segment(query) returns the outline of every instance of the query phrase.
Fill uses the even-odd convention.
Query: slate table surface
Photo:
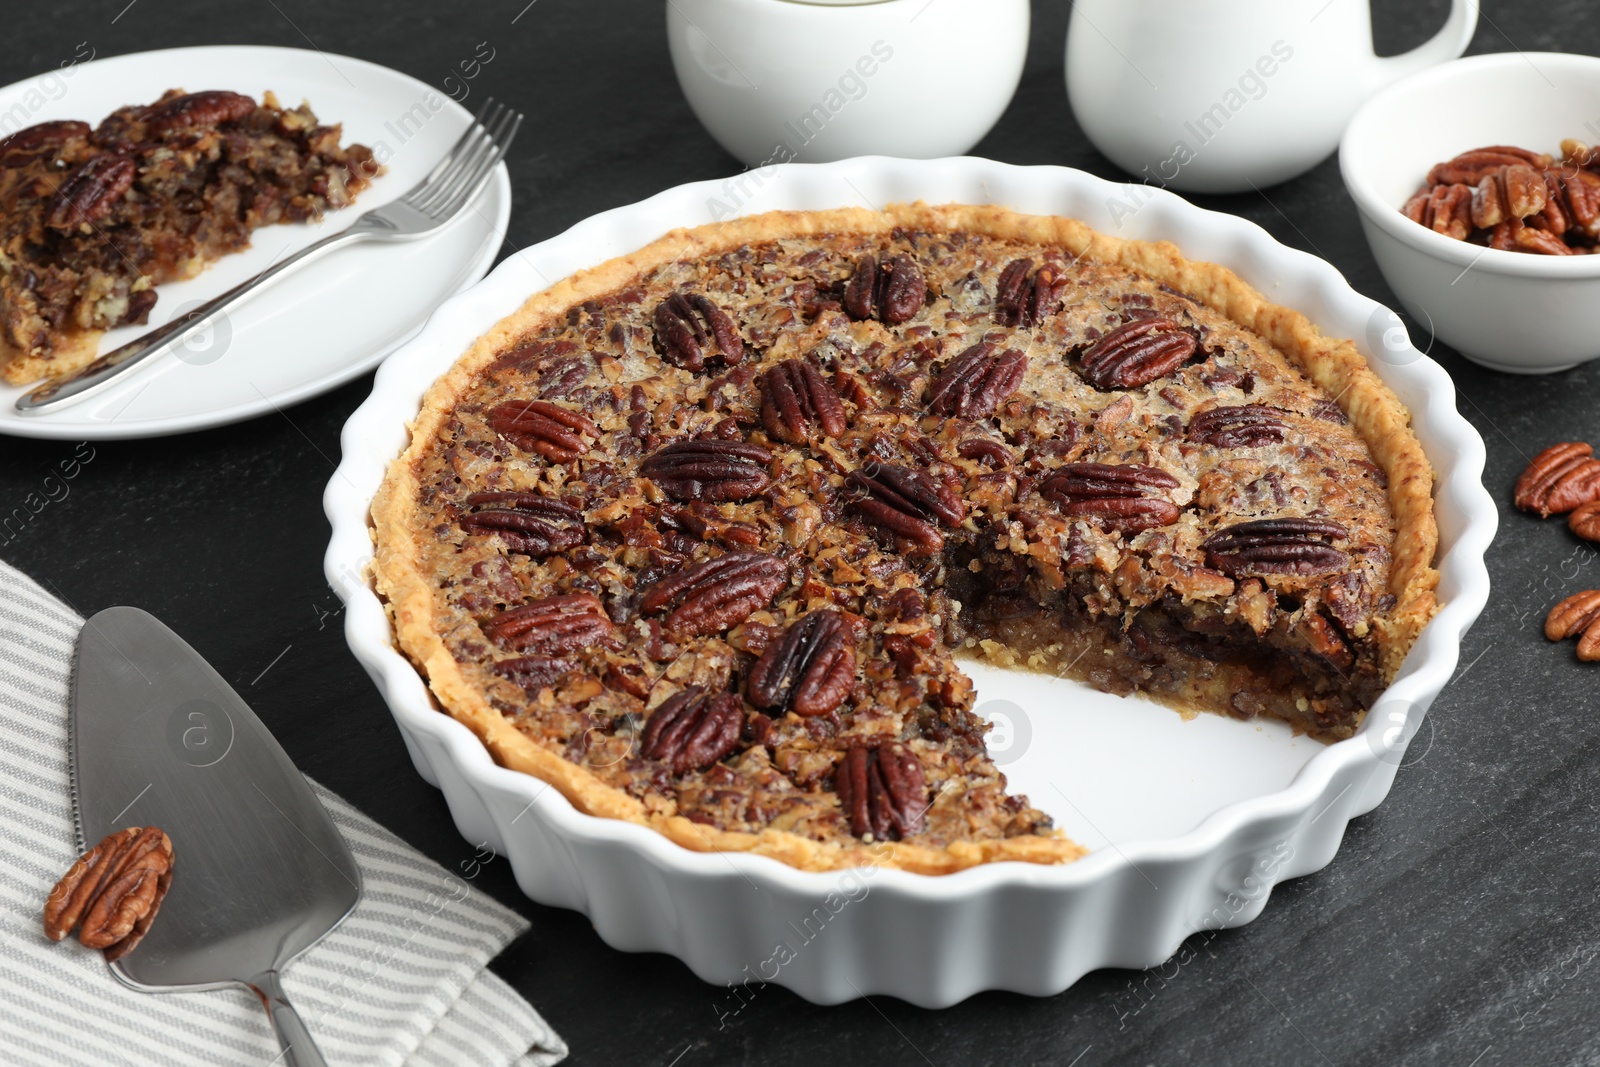
[[[535,905],[519,893],[504,860],[487,864],[475,883],[532,919],[532,930],[494,964],[570,1041],[573,1067],[619,1063],[709,1067],[724,1064],[1264,1064],[1592,1064],[1600,1061],[1600,842],[1596,833],[1600,786],[1600,670],[1541,637],[1542,616],[1559,597],[1600,582],[1595,552],[1556,521],[1540,522],[1510,508],[1510,487],[1531,454],[1554,440],[1600,440],[1600,362],[1548,377],[1512,377],[1478,368],[1439,343],[1431,351],[1456,380],[1461,410],[1488,443],[1487,487],[1502,507],[1501,528],[1488,556],[1494,592],[1382,807],[1355,821],[1327,869],[1277,887],[1262,917],[1240,929],[1191,938],[1178,961],[1148,972],[1102,970],[1050,999],[988,992],[944,1011],[924,1011],[888,997],[818,1008],[772,985],[722,1028],[725,990],[702,983],[670,956],[623,954],[604,945],[582,914]],[[344,645],[339,602],[321,576],[327,528],[320,504],[345,419],[369,392],[370,376],[285,411],[226,428],[156,440],[95,443],[69,494],[0,546],[0,557],[28,571],[86,614],[117,603],[148,608],[188,638],[248,699],[299,766],[450,869],[474,858],[437,793],[418,778],[378,693]],[[315,48],[388,64],[442,89],[455,64],[487,42],[495,55],[472,85],[529,113],[510,160],[515,202],[502,256],[551,236],[591,214],[683,182],[727,176],[742,168],[699,127],[676,85],[666,50],[662,4],[649,0],[331,3],[308,0],[66,0],[8,7],[0,48],[0,82],[44,72],[89,43],[100,56],[182,45],[253,43]],[[1023,81],[1007,113],[973,152],[1017,164],[1064,164],[1120,179],[1073,123],[1061,77],[1068,3],[1034,0],[1033,39]],[[1397,307],[1364,241],[1333,158],[1303,177],[1258,194],[1194,199],[1259,223],[1283,243],[1329,259],[1359,291]],[[1600,51],[1600,10],[1579,0],[1540,3],[1488,0],[1471,51]],[[8,513],[80,446],[0,437],[0,513]],[[1380,0],[1375,18],[1380,52],[1394,53],[1419,43],[1443,22],[1445,1]],[[1409,323],[1418,346],[1428,347],[1428,331]]]

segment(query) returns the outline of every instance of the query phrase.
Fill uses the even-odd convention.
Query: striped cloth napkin
[[[0,1060],[12,1065],[171,1065],[265,1067],[279,1055],[259,1001],[242,989],[155,995],[132,991],[113,978],[100,954],[71,941],[53,944],[42,933],[42,905],[51,887],[77,857],[68,789],[67,721],[69,661],[83,620],[25,576],[0,562]],[[349,844],[364,875],[364,891],[356,910],[330,935],[287,967],[282,982],[332,1066],[449,1067],[555,1064],[566,1056],[566,1046],[533,1008],[485,966],[528,922],[435,864],[335,795],[311,783]]]

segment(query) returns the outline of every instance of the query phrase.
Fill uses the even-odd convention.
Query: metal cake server
[[[243,985],[260,997],[284,1052],[275,1062],[294,1067],[322,1067],[326,1062],[280,986],[279,973],[286,964],[333,929],[353,910],[361,892],[361,874],[343,838],[292,762],[244,701],[198,653],[152,615],[131,607],[111,607],[86,620],[74,654],[70,711],[70,765],[78,843],[83,851],[114,830],[133,825],[161,827],[174,843],[174,871],[170,890],[146,936],[133,951],[110,966],[121,982],[144,992],[169,992]]]

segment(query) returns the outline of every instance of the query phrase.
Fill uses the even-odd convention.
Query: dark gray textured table
[[[1458,676],[1438,699],[1384,807],[1352,824],[1337,859],[1323,872],[1280,886],[1260,919],[1238,930],[1191,938],[1187,964],[1149,972],[1099,971],[1053,999],[986,993],[945,1011],[926,1012],[887,998],[822,1009],[771,986],[723,1030],[717,1024],[723,990],[702,984],[671,957],[622,954],[603,945],[581,914],[536,906],[519,894],[503,861],[489,864],[476,883],[533,919],[533,930],[494,964],[572,1043],[572,1064],[1052,1064],[1285,1063],[1591,1064],[1600,1061],[1599,750],[1598,674],[1540,636],[1543,614],[1561,595],[1600,583],[1596,554],[1554,521],[1542,523],[1510,510],[1508,489],[1531,453],[1556,439],[1600,439],[1600,363],[1552,377],[1516,378],[1485,371],[1436,346],[1489,450],[1487,486],[1502,504],[1502,528],[1489,557],[1494,597],[1466,641]],[[449,868],[473,857],[436,793],[417,778],[380,697],[344,646],[338,601],[320,577],[327,528],[319,504],[345,418],[368,392],[367,378],[284,412],[214,431],[153,441],[96,443],[69,494],[0,546],[0,557],[26,569],[86,613],[120,602],[151,609],[196,645],[258,710],[300,766]],[[357,5],[297,0],[97,0],[8,7],[0,48],[0,81],[9,82],[55,66],[87,39],[101,56],[179,45],[261,42],[354,55],[401,69],[441,88],[452,65],[487,40],[497,52],[476,88],[510,100],[531,116],[510,160],[516,200],[504,254],[548,237],[590,214],[679,184],[739,170],[691,117],[666,56],[662,4],[653,0],[500,0],[456,7],[416,0]],[[1002,121],[974,152],[1012,162],[1064,164],[1118,176],[1078,133],[1065,101],[1061,58],[1068,4],[1035,0],[1033,47],[1020,91]],[[1395,305],[1367,249],[1332,160],[1305,177],[1259,194],[1199,201],[1253,219],[1285,243],[1328,258],[1358,290]],[[1579,0],[1489,0],[1472,50],[1600,51],[1600,10]],[[0,439],[0,513],[8,513],[75,449],[73,444]],[[1380,50],[1409,49],[1442,23],[1444,3],[1379,0]]]

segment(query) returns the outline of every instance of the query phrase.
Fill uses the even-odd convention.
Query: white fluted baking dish
[[[1440,367],[1411,346],[1393,313],[1351,290],[1333,266],[1280,245],[1251,222],[1194,207],[1173,194],[1054,167],[1019,167],[973,158],[916,161],[870,157],[817,166],[788,165],[676,188],[639,203],[599,214],[506,260],[482,283],[441,306],[420,335],[383,364],[371,395],[344,427],[342,462],[324,497],[333,530],[326,575],[347,604],[346,638],[390,706],[420,775],[443,790],[460,833],[507,856],[522,889],[537,902],[582,910],[607,942],[623,950],[671,952],[710,983],[774,981],[818,1003],[886,993],[929,1008],[948,1005],[987,988],[1051,995],[1097,967],[1152,967],[1197,930],[1243,924],[1259,914],[1274,883],[1317,870],[1332,860],[1348,821],[1381,803],[1427,708],[1456,667],[1462,635],[1486,602],[1489,584],[1482,557],[1497,527],[1496,509],[1481,484],[1483,440],[1455,409],[1453,383]],[[1115,236],[1172,240],[1187,257],[1226,264],[1272,300],[1304,312],[1329,335],[1352,338],[1413,414],[1415,430],[1436,470],[1441,609],[1356,737],[1328,746],[1293,734],[1281,723],[1244,723],[1211,714],[1189,719],[1139,699],[1110,697],[1069,681],[966,664],[978,685],[978,710],[997,724],[989,745],[1013,784],[1093,852],[1067,867],[992,863],[938,878],[887,869],[808,874],[757,855],[689,852],[640,825],[587,816],[538,779],[497,766],[471,731],[434,707],[422,677],[393,646],[389,622],[365,575],[372,553],[367,508],[389,462],[401,451],[425,389],[482,333],[540,288],[581,269],[643,246],[670,229],[774,209],[818,209],[916,200],[998,204],[1029,213],[1069,215]]]

